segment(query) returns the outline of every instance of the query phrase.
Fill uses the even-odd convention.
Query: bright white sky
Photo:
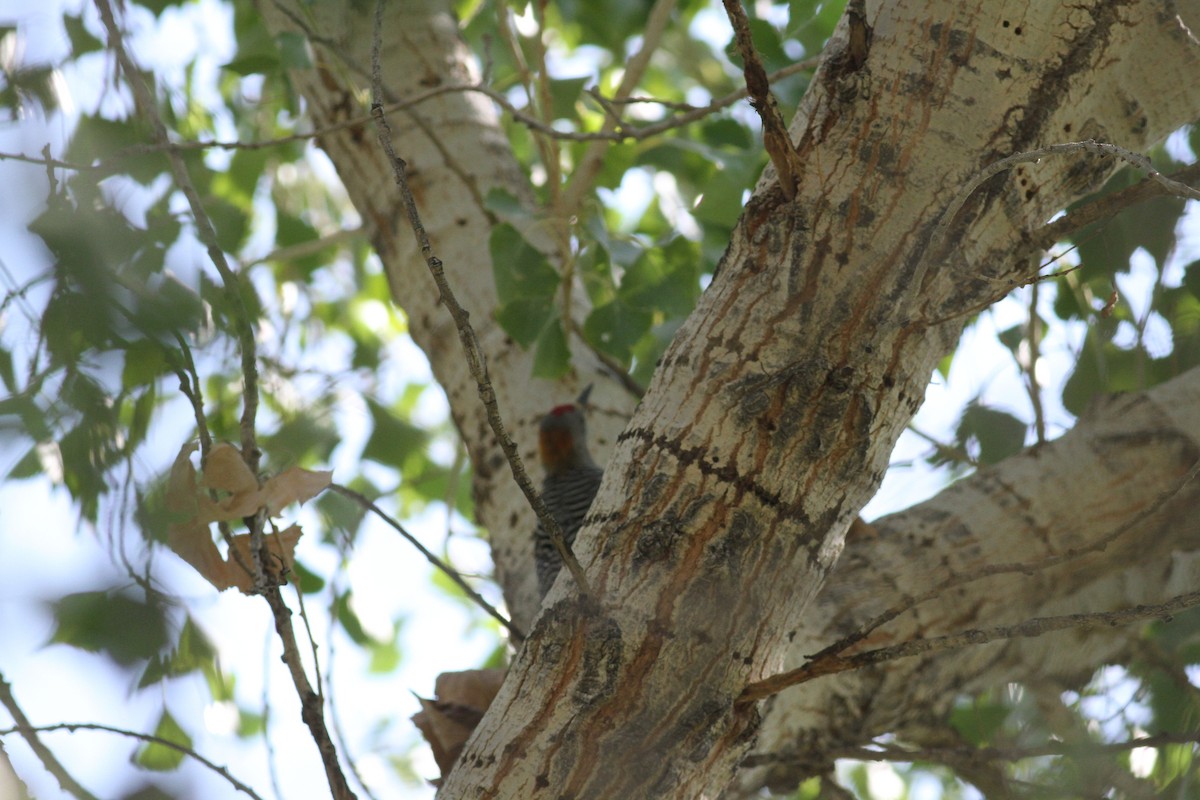
[[[44,602],[66,594],[126,583],[123,571],[111,563],[107,532],[77,529],[65,490],[40,480],[0,485],[0,669],[34,724],[95,721],[150,732],[164,705],[191,730],[203,719],[207,730],[195,730],[195,747],[267,797],[273,796],[267,758],[260,739],[248,747],[231,747],[229,710],[212,705],[199,678],[176,681],[170,692],[134,691],[128,677],[104,660],[63,646],[46,646],[53,624]],[[361,651],[341,638],[320,653],[324,663],[336,658],[334,694],[348,744],[367,780],[378,783],[383,796],[432,797],[432,789],[396,785],[383,759],[416,737],[406,718],[418,709],[410,690],[429,695],[438,672],[477,666],[493,644],[490,636],[474,629],[461,605],[430,590],[429,570],[421,557],[382,525],[369,525],[344,576],[355,585],[359,611],[368,627],[386,637],[393,621],[404,617],[402,669],[382,677],[368,676]],[[312,741],[299,723],[296,697],[279,663],[265,603],[229,593],[222,596],[169,553],[156,557],[156,577],[175,591],[220,647],[225,670],[238,676],[237,695],[244,708],[261,709],[266,696],[273,716],[270,735],[282,797],[323,797],[324,778]],[[914,426],[947,442],[962,406],[982,389],[985,400],[1027,418],[1029,406],[1008,352],[995,340],[995,333],[1025,319],[1023,304],[1005,300],[968,333],[947,383],[935,377]],[[167,12],[159,36],[134,38],[133,49],[139,59],[175,76],[200,51],[209,71],[230,58],[229,11],[214,0],[202,0],[183,13]],[[40,167],[0,160],[0,249],[0,275],[5,291],[46,266],[47,253],[24,226],[40,212],[44,182]],[[113,782],[114,771],[122,775],[134,743],[105,732],[47,733],[44,738],[81,782],[100,797],[112,797],[134,787]],[[17,127],[0,128],[0,152],[37,154],[48,141],[55,155],[61,154],[77,108],[91,108],[104,89],[101,75],[93,69],[63,75],[74,105],[48,119],[30,118]],[[882,489],[866,511],[868,519],[906,507],[938,492],[944,480],[921,463],[929,445],[910,432],[901,439]],[[0,0],[0,24],[20,24],[26,64],[62,59],[68,45],[59,25],[63,6],[78,8],[71,0],[31,4],[22,0]],[[1083,329],[1059,325],[1045,341],[1040,377],[1047,390],[1051,437],[1072,423],[1054,399],[1073,361],[1070,351],[1079,345]],[[36,797],[65,797],[21,741],[9,736],[4,743],[19,773]],[[193,763],[178,774],[195,783],[174,783],[181,796],[231,796],[230,785]],[[407,524],[432,550],[441,550],[445,531],[444,512],[434,511]],[[465,570],[488,571],[487,553],[461,536],[450,549]],[[427,381],[429,370],[410,343],[398,342],[394,363],[417,364],[409,380]],[[299,556],[311,567],[328,575],[337,568],[333,555],[302,543]],[[1153,268],[1143,259],[1122,287],[1125,297],[1142,297]],[[365,427],[351,424],[349,437],[331,465],[336,471],[358,452]],[[1168,283],[1179,283],[1180,267],[1200,254],[1200,236],[1188,235]],[[6,343],[31,335],[18,316],[10,313],[0,324]],[[9,470],[24,453],[0,438],[0,475]],[[649,182],[630,180],[626,208],[642,205]],[[1051,319],[1052,289],[1042,292],[1043,317]],[[370,729],[383,710],[393,722],[382,730]],[[914,796],[934,797],[931,786],[914,786]],[[888,794],[886,774],[878,778],[880,795]],[[437,774],[430,760],[420,768],[423,775]],[[431,418],[444,415],[444,407],[430,407]],[[169,785],[179,777],[155,776]],[[258,683],[265,669],[269,684]]]

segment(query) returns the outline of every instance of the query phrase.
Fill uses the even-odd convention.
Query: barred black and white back
[[[598,490],[603,473],[602,469],[593,464],[548,475],[544,482],[542,496],[552,517],[558,522],[568,546],[572,545]],[[548,534],[539,521],[534,534],[535,561],[541,598],[546,595],[562,567],[562,561]]]

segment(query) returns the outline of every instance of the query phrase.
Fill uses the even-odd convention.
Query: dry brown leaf
[[[204,464],[204,485],[209,488],[234,493],[258,491],[258,480],[246,464],[237,448],[227,443],[219,443],[212,448]]]
[[[202,483],[198,485],[190,457],[198,445],[193,442],[184,445],[177,456],[168,479],[165,504],[176,520],[169,524],[167,541],[170,548],[219,590],[235,587],[248,594],[253,586],[253,560],[248,533],[232,537],[233,549],[228,558],[223,557],[213,541],[210,524],[215,521],[237,520],[255,514],[265,506],[272,517],[290,502],[307,500],[329,485],[332,473],[310,471],[292,467],[271,479],[260,489],[235,447],[227,444],[217,445],[209,454]],[[277,534],[263,534],[263,543],[270,557],[263,566],[271,580],[281,577],[294,564],[294,550],[302,532],[299,526],[293,525]],[[233,493],[217,504],[209,496],[209,488]]]
[[[286,571],[290,571],[294,563],[294,550],[302,534],[300,526],[294,525],[276,534],[263,534],[263,546],[271,556],[271,563],[263,565],[270,575],[281,575]],[[226,570],[227,578],[232,585],[248,595],[253,585],[253,578],[239,563],[237,556],[241,557],[245,564],[253,569],[252,538],[248,533],[232,536],[232,548],[238,555],[231,554]]]
[[[423,709],[410,718],[429,743],[443,780],[447,777],[466,742],[498,692],[506,674],[504,669],[482,669],[443,673],[435,681],[435,699],[417,698]]]
[[[290,467],[267,481],[261,492],[262,498],[262,505],[266,507],[270,516],[274,516],[284,507],[293,502],[302,503],[321,492],[331,484],[332,471],[312,471],[297,467]]]

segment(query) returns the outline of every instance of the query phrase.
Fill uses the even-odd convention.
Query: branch
[[[753,106],[762,120],[764,146],[775,168],[780,185],[786,198],[790,201],[795,197],[796,187],[803,165],[791,139],[776,100],[770,89],[770,83],[760,58],[754,46],[748,20],[740,0],[722,0],[734,32],[736,43],[743,62],[745,81]]]
[[[19,732],[49,773],[56,778],[61,788],[80,800],[96,800],[95,796],[75,780],[52,752],[37,735],[39,728],[32,726],[20,707],[11,691],[11,686],[0,673],[0,700],[16,724],[9,732]],[[6,731],[0,731],[0,736],[4,735]]]
[[[1200,743],[1200,733],[1177,734],[1168,733],[1135,738],[1124,742],[1101,743],[1095,742],[1076,744],[1053,741],[1034,746],[1018,747],[946,748],[907,748],[894,745],[879,745],[875,747],[849,747],[832,749],[829,754],[835,758],[846,758],[864,761],[912,762],[917,761],[941,761],[963,758],[994,760],[1012,762],[1032,758],[1051,756],[1077,757],[1124,753],[1139,748],[1157,748],[1173,744],[1189,744]]]
[[[188,747],[161,737],[97,723],[59,723],[42,726],[35,726],[20,722],[16,725],[6,729],[0,729],[0,736],[15,733],[20,733],[27,738],[41,732],[89,730],[106,731],[142,741],[163,746],[181,753],[197,761],[226,780],[236,789],[257,800],[264,800],[254,790],[231,775],[227,768],[219,766]],[[85,791],[76,795],[82,797],[93,797]]]
[[[380,55],[383,0],[377,0],[376,5],[372,60],[372,114],[377,126],[379,140],[391,165],[418,246],[440,293],[441,300],[454,320],[470,373],[474,379],[490,425],[507,459],[515,480],[537,515],[585,598],[591,599],[593,594],[582,568],[565,540],[561,528],[550,513],[528,476],[519,453],[501,418],[494,389],[488,376],[486,362],[467,312],[461,306],[447,280],[441,260],[434,255],[431,243],[421,221],[414,197],[408,184],[406,163],[397,155],[393,146],[391,128],[382,111]]]
[[[283,600],[278,585],[266,586],[263,593],[271,609],[276,630],[284,649],[283,658],[301,702],[301,718],[308,727],[320,753],[330,787],[335,800],[353,800],[356,796],[350,788],[338,761],[336,749],[325,724],[320,697],[313,689],[302,666],[294,631],[290,621],[291,611]]]
[[[656,0],[648,15],[642,34],[640,48],[625,64],[621,82],[609,102],[620,103],[626,100],[641,80],[650,62],[652,54],[657,50],[676,4],[676,0]],[[577,162],[562,198],[561,210],[564,219],[574,215],[586,195],[590,192],[608,149],[600,140],[594,140]],[[619,116],[607,115],[600,133],[608,133],[617,129],[621,125]]]
[[[918,639],[845,657],[832,654],[811,660],[803,666],[748,685],[737,700],[738,705],[752,703],[778,693],[787,688],[824,676],[871,666],[893,660],[1007,639],[1038,637],[1051,632],[1068,629],[1088,630],[1125,625],[1155,617],[1169,619],[1171,614],[1200,605],[1200,590],[1177,596],[1164,603],[1152,605],[1140,605],[1115,611],[1074,614],[1035,618],[1014,625],[962,631],[958,633],[924,639]]]
[[[1140,203],[1158,197],[1175,195],[1161,182],[1148,177],[1139,183],[1109,194],[1080,207],[1032,233],[1033,245],[1048,251],[1055,243],[1073,235],[1092,223],[1109,218],[1124,210]],[[1190,183],[1200,179],[1200,161],[1173,172],[1169,179],[1177,184]]]
[[[940,215],[915,275],[915,283],[924,289],[924,275],[931,263],[942,260],[949,248],[951,232],[964,205],[985,182],[994,176],[1022,163],[1035,163],[1049,156],[1081,152],[1116,157],[1147,173],[1148,177],[1161,185],[1166,193],[1181,197],[1200,200],[1200,191],[1156,171],[1147,157],[1116,145],[1090,140],[1057,144],[1003,158],[987,166],[972,178]]]
[[[219,245],[213,225],[205,210],[180,154],[170,146],[169,133],[158,111],[154,98],[140,72],[125,48],[109,0],[94,0],[107,31],[109,43],[124,71],[140,111],[150,122],[158,144],[164,147],[177,184],[187,199],[197,228],[197,234],[221,277],[234,314],[241,355],[245,397],[241,425],[242,458],[253,473],[257,473],[261,454],[256,444],[255,420],[258,403],[258,378],[256,348],[253,327],[241,294],[239,276],[233,271]],[[309,728],[321,754],[331,790],[337,799],[354,798],[338,763],[336,752],[324,723],[319,697],[312,689],[304,672],[290,621],[291,611],[283,600],[277,585],[268,585],[264,579],[259,546],[252,549],[255,562],[255,584],[270,605],[277,632],[283,645],[284,658],[302,703],[302,718]],[[261,543],[263,513],[259,513],[249,528],[256,545]]]
[[[1177,484],[1157,494],[1153,501],[1113,530],[1082,548],[1073,548],[1054,556],[1043,557],[1034,561],[987,565],[971,572],[947,578],[925,593],[914,597],[909,597],[889,608],[857,630],[810,657],[813,662],[843,652],[862,640],[879,627],[922,603],[937,597],[948,590],[990,577],[1016,573],[1029,575],[1039,570],[1049,569],[1091,553],[1103,552],[1107,546],[1157,513],[1186,488],[1200,473],[1199,458]],[[937,441],[925,436],[936,445]],[[910,426],[919,435],[924,435]]]
[[[190,178],[185,162],[178,152],[170,148],[169,133],[158,111],[155,100],[139,69],[125,49],[121,33],[117,26],[109,0],[94,0],[108,34],[108,42],[119,62],[135,98],[136,105],[150,124],[158,143],[164,146],[176,183],[187,199],[196,227],[197,236],[205,246],[212,262],[220,275],[233,312],[242,359],[244,405],[241,423],[242,456],[251,471],[257,473],[261,454],[257,447],[255,433],[255,419],[258,403],[258,377],[254,331],[240,289],[240,280],[229,264],[219,244],[214,227]]]
[[[411,534],[396,520],[390,516],[364,495],[347,487],[334,483],[328,488],[348,498],[374,513],[387,524],[399,533],[407,540],[435,567],[445,574],[468,595],[470,599],[507,629],[514,642],[522,642],[525,637],[524,633],[473,589],[457,570],[436,556]]]
[[[328,610],[327,650],[325,680],[327,688],[325,695],[334,736],[341,751],[345,756],[348,768],[360,790],[369,800],[378,800],[362,776],[352,750],[341,725],[336,698],[336,682],[333,678],[336,649],[336,639],[334,633],[339,624],[339,618],[335,607],[339,597],[337,588],[331,578],[331,602]]]

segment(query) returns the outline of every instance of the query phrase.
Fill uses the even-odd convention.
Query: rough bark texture
[[[983,185],[954,221],[951,251],[930,258],[928,241],[944,210],[979,169],[1006,155],[1062,141],[1097,137],[1137,151],[1193,117],[1200,100],[1196,43],[1163,0],[1062,3],[866,3],[866,20],[874,28],[865,62],[844,57],[845,29],[839,30],[791,128],[804,170],[793,202],[785,202],[769,170],[748,206],[713,283],[667,353],[643,404],[621,437],[579,548],[599,603],[585,609],[568,578],[560,579],[504,687],[443,791],[445,797],[706,797],[726,787],[759,731],[758,711],[732,703],[745,685],[783,667],[790,637],[805,624],[823,631],[829,610],[804,611],[838,556],[846,527],[877,487],[897,435],[919,404],[932,367],[953,345],[965,316],[1029,278],[1038,261],[1026,233],[1111,173],[1111,160],[1081,155],[1026,165]],[[468,93],[448,93],[417,107],[396,144],[415,171],[422,210],[453,284],[469,296],[499,395],[531,457],[529,429],[551,392],[526,378],[530,363],[486,316],[496,303],[486,244],[493,217],[482,203],[492,186],[525,197],[520,177],[486,103]],[[353,128],[321,138],[369,226],[418,342],[429,352],[479,472],[480,509],[495,537],[498,574],[520,619],[532,606],[527,514],[513,497],[455,349],[458,344],[397,214],[396,195],[370,129]],[[404,2],[390,14],[384,31],[387,84],[397,96],[473,78],[448,17]],[[296,77],[319,126],[362,113],[353,98],[368,64],[371,21],[356,5],[298,4],[295,13],[329,15],[307,23],[345,60]],[[912,554],[901,540],[892,563],[981,558],[953,535]],[[859,727],[859,735],[920,716],[911,695]],[[992,648],[964,656],[961,678],[1005,665]],[[279,28],[296,22],[266,3],[263,14]],[[1064,595],[1056,584],[1038,586],[1048,603]],[[845,704],[863,703],[863,689],[847,686]],[[601,441],[620,427],[598,419]],[[835,710],[811,723],[831,727]]]
[[[948,589],[881,628],[852,651],[1051,615],[1105,611],[1159,602],[1200,586],[1200,480],[1185,480],[1200,458],[1200,370],[1194,370],[1145,394],[1114,397],[1097,408],[1061,439],[1013,458],[958,483],[927,502],[874,522],[874,531],[848,537],[844,552],[814,606],[794,632],[786,667],[791,668],[905,599],[989,567],[1022,563],[1033,568],[989,577]],[[881,667],[825,678],[790,689],[770,702],[756,746],[731,795],[751,796],[763,786],[787,791],[809,776],[826,773],[838,748],[858,746],[885,732],[895,732],[921,744],[924,730],[938,727],[957,696],[1020,676],[1067,688],[1089,678],[1096,666],[1118,660],[1130,643],[1130,629],[1121,627],[1081,634],[1071,631],[893,662]],[[1051,569],[1037,567],[1070,552],[1080,554]]]

